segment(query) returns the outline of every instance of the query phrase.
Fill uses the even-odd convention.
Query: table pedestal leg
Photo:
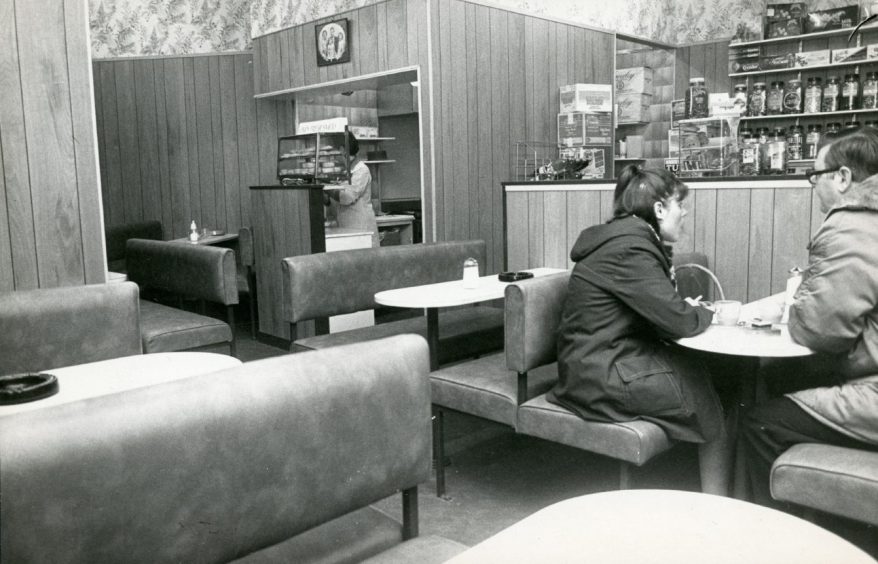
[[[429,351],[430,370],[433,371],[439,369],[438,352],[439,331],[438,322],[438,308],[427,308],[427,336]]]
[[[744,422],[748,411],[755,404],[758,373],[760,365],[759,358],[755,357],[747,357],[741,362],[740,389],[740,394],[736,425],[734,475],[733,479],[734,497],[743,500],[749,500],[749,485],[743,437]]]

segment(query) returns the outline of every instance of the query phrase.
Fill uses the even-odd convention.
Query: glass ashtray
[[[0,376],[0,405],[9,405],[29,402],[49,397],[57,393],[59,389],[57,378],[53,374],[41,373],[20,373]]]

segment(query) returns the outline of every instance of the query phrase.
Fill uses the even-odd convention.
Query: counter
[[[405,214],[385,214],[376,216],[376,220],[380,234],[381,230],[387,230],[395,227],[399,227],[399,244],[413,244],[413,222],[415,218],[413,215]]]
[[[764,176],[752,177],[681,179],[691,188],[683,206],[689,212],[684,221],[684,234],[674,247],[675,252],[701,252],[707,256],[710,266],[723,285],[727,298],[750,301],[784,290],[789,268],[807,263],[807,244],[823,218],[816,195],[804,176]],[[583,228],[608,221],[612,216],[614,182],[606,180],[578,181],[502,182],[504,218],[504,270],[517,270],[542,266],[565,268],[572,267],[569,252]]]

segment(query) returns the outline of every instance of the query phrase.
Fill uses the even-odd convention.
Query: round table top
[[[647,562],[652,564],[713,563],[776,563],[781,562],[812,563],[843,562],[848,564],[875,563],[866,553],[840,537],[809,522],[785,513],[740,500],[693,492],[666,490],[623,490],[575,497],[549,506],[520,521],[452,559],[448,564],[541,562],[564,563],[618,563]]]
[[[684,347],[709,352],[741,356],[760,357],[796,357],[814,354],[812,350],[796,343],[792,340],[785,325],[775,326],[779,329],[757,329],[747,326],[729,326],[711,325],[705,332],[695,336],[676,340],[678,344]]]

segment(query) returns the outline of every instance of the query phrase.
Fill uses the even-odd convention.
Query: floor
[[[516,434],[511,428],[462,414],[450,413],[446,416],[446,451],[450,464],[446,471],[447,495],[443,498],[436,497],[434,480],[419,486],[420,533],[438,535],[469,545],[474,545],[541,508],[566,498],[617,488],[619,466],[613,460],[549,442]],[[675,489],[698,491],[700,487],[697,469],[697,454],[694,446],[682,444],[633,472],[633,487]],[[878,558],[878,529],[825,516],[819,524],[847,538]],[[239,358],[245,362],[284,354],[288,351],[251,340],[248,327],[242,325],[237,330]],[[391,515],[401,518],[401,497],[394,496],[374,504]]]

